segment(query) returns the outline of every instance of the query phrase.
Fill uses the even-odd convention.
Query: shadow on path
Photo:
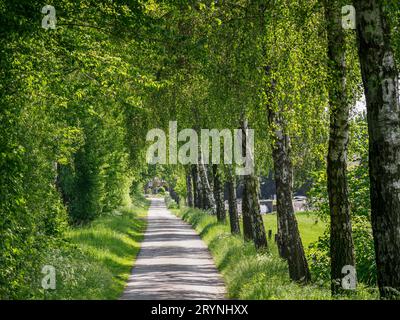
[[[166,208],[163,199],[153,198],[148,216],[148,226],[136,262],[121,299],[126,300],[196,299],[224,299],[225,291],[224,285],[206,246],[190,225],[170,213]]]

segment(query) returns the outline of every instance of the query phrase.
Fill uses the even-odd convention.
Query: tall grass
[[[90,224],[85,226],[72,228],[66,234],[67,242],[62,244],[59,248],[51,250],[43,260],[43,264],[54,266],[56,271],[56,290],[46,290],[40,289],[35,298],[54,299],[116,299],[120,297],[140,248],[146,226],[146,217],[148,206],[147,199],[135,197],[133,206],[118,209],[107,215],[98,218]]]
[[[278,256],[277,248],[273,241],[269,242],[269,253],[257,253],[252,243],[243,241],[241,237],[231,235],[229,225],[218,223],[215,217],[196,209],[184,209],[172,211],[193,225],[207,245],[219,270],[222,274],[227,288],[229,298],[238,299],[286,299],[290,300],[315,299],[332,299],[329,287],[325,284],[312,283],[304,286],[293,282],[289,280],[287,263]],[[303,237],[310,241],[315,238],[317,230],[319,227],[322,235],[323,226],[316,227],[312,216],[304,215],[299,220],[299,227]],[[376,299],[377,295],[368,291],[361,286],[357,291],[348,295],[336,297],[340,299]],[[272,228],[273,216],[263,218],[267,220],[267,229]],[[307,230],[311,228],[311,232],[307,235]]]

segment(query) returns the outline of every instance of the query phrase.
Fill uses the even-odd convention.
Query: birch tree
[[[377,269],[377,276],[380,293],[383,298],[400,297],[400,141],[400,118],[399,85],[398,71],[391,45],[391,31],[389,27],[384,1],[374,0],[357,0],[355,3],[356,9],[359,56],[366,100],[369,138],[369,162],[371,209],[371,217],[374,239]]]

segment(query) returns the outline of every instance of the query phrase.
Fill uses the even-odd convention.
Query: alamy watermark
[[[345,5],[347,6],[343,6],[341,10],[342,16],[342,28],[348,30],[348,29],[352,29],[352,30],[356,29],[356,11],[353,5]]]
[[[54,7],[55,6],[47,5],[41,9],[41,11],[44,15],[45,13],[45,15],[42,20],[42,28],[46,29],[46,30],[50,28],[52,29],[56,29],[56,11]]]
[[[342,274],[346,275],[342,278],[341,283],[342,288],[346,290],[355,290],[357,284],[356,271],[355,267],[351,265],[345,265],[342,269]]]
[[[42,279],[41,284],[42,288],[46,290],[53,289],[51,290],[55,290],[56,288],[56,270],[54,266],[50,265],[46,265],[42,267],[41,273],[45,275]]]
[[[236,129],[232,131],[228,129],[200,129],[200,140],[198,133],[193,129],[188,128],[178,131],[176,121],[170,121],[168,135],[161,129],[156,128],[149,131],[146,137],[146,141],[151,141],[154,143],[147,149],[146,158],[147,163],[152,164],[181,164],[185,165],[190,164],[210,164],[208,163],[217,164],[236,164],[236,175],[251,175],[254,171],[254,129],[246,129],[245,135],[241,129]],[[223,139],[223,156],[221,156],[221,142]],[[211,160],[210,157],[210,139],[212,140],[211,151]],[[185,142],[178,148],[178,142]],[[167,135],[168,137],[168,158],[167,155]],[[245,140],[245,149],[242,147]]]

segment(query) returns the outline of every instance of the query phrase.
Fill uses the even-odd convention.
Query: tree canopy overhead
[[[344,30],[342,24],[343,1],[297,0],[251,1],[246,0],[210,1],[106,0],[48,1],[55,9],[55,28],[43,28],[42,21],[48,12],[42,14],[43,2],[34,0],[0,0],[0,286],[0,297],[9,299],[27,297],[26,278],[33,280],[45,252],[63,242],[65,230],[89,223],[121,206],[129,205],[134,191],[156,176],[166,180],[177,199],[187,198],[187,204],[216,214],[222,224],[226,220],[224,198],[228,200],[232,234],[239,234],[242,228],[245,240],[253,241],[260,253],[269,250],[259,205],[259,177],[273,176],[276,183],[279,256],[288,262],[290,279],[305,284],[311,282],[315,270],[302,243],[293,207],[293,193],[302,187],[313,185],[314,209],[330,219],[329,246],[321,248],[332,282],[338,281],[343,265],[362,265],[357,225],[352,227],[352,219],[359,219],[374,239],[375,252],[368,251],[369,259],[376,254],[376,279],[382,297],[397,297],[400,289],[400,236],[399,171],[398,162],[400,156],[398,66],[400,54],[400,5],[395,1],[374,0],[355,1],[356,29]],[[239,130],[245,137],[251,128],[255,134],[255,171],[245,177],[235,177],[233,164],[212,165],[200,163],[171,165],[149,165],[146,161],[147,133],[156,127],[168,133],[170,121],[177,121],[178,131],[186,128],[193,129],[200,135],[200,129]],[[240,220],[236,206],[236,182],[243,187],[242,214]],[[366,99],[364,115],[354,107],[364,94]],[[341,292],[337,285],[332,284],[333,295]]]

